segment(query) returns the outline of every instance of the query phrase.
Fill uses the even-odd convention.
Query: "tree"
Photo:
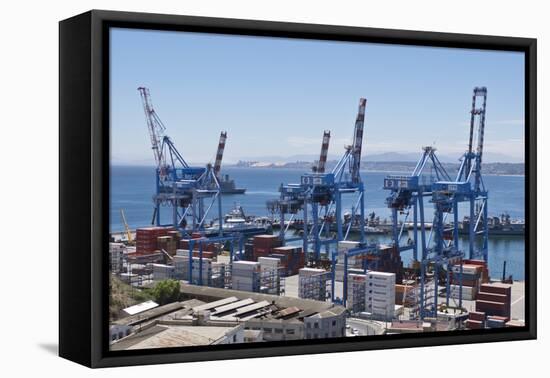
[[[179,281],[175,280],[163,280],[156,284],[152,291],[152,295],[155,301],[156,302],[161,305],[177,301],[180,295],[180,285]]]

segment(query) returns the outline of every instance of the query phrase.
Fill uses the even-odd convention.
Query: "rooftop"
[[[281,296],[234,290],[192,285],[181,283],[181,293],[188,298],[195,298],[205,302],[211,302],[230,297],[235,297],[239,300],[250,299],[257,303],[265,301],[275,305],[280,308],[296,307],[303,312],[320,313],[332,309],[338,309],[343,306],[335,305],[331,303],[285,296]]]
[[[229,333],[238,327],[208,326],[155,325],[149,329],[122,339],[111,346],[111,350],[124,350],[143,349],[205,345],[211,345],[220,342]]]

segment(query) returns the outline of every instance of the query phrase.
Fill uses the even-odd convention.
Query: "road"
[[[358,329],[358,336],[363,336],[380,334],[383,329],[383,323],[379,322],[355,318],[347,318],[346,323],[351,327],[345,331],[348,337],[351,333],[352,329]]]

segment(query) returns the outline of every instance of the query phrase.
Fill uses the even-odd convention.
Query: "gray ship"
[[[224,174],[221,178],[220,182],[219,182],[222,194],[243,194],[246,192],[246,188],[237,188],[234,180],[230,178],[228,174]]]
[[[525,234],[525,220],[519,220],[511,219],[510,215],[506,213],[502,213],[499,217],[494,216],[488,218],[488,230],[490,236],[520,236]],[[459,234],[467,234],[469,229],[469,217],[465,216],[463,220],[459,226]]]

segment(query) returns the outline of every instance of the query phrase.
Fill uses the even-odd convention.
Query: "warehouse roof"
[[[250,298],[257,302],[265,300],[282,308],[291,307],[297,307],[303,310],[312,310],[320,312],[336,306],[331,303],[299,298],[266,294],[251,292],[217,288],[202,286],[192,285],[182,282],[180,291],[182,295],[191,298],[196,298],[204,301],[209,302],[229,297],[235,297],[241,300]]]
[[[122,339],[111,346],[111,350],[125,350],[176,347],[202,345],[212,345],[222,341],[227,334],[240,326],[231,327],[209,326],[175,326],[157,325],[149,329]]]
[[[207,310],[210,310],[214,308],[234,302],[238,301],[238,298],[237,298],[233,296],[232,297],[224,298],[214,302],[206,303],[196,307],[193,307],[193,311],[195,312]]]

